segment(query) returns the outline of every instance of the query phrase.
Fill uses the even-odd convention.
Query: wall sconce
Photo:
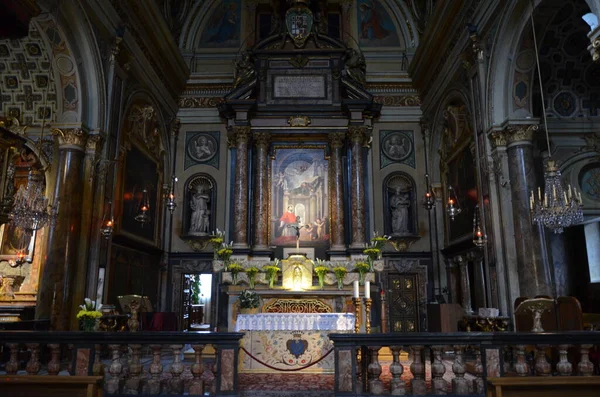
[[[448,199],[446,209],[449,216],[452,221],[453,221],[456,215],[461,214],[462,210],[459,203],[458,198],[452,186],[451,185],[448,189]]]
[[[143,189],[142,196],[139,207],[138,212],[134,219],[138,222],[140,222],[142,226],[150,221],[150,218],[147,213],[148,212],[150,208],[147,189]]]
[[[480,219],[479,208],[477,204],[475,207],[473,219],[473,244],[479,248],[483,248],[487,243],[487,235],[484,234],[480,224]]]
[[[425,175],[426,181],[426,192],[423,199],[423,205],[425,209],[429,211],[434,207],[435,203],[435,197],[433,193],[433,190],[430,184],[429,179],[429,175],[427,174]]]
[[[110,217],[107,221],[105,217],[105,219],[102,224],[101,229],[101,233],[104,237],[105,239],[109,239],[112,234],[113,234],[114,228],[114,219],[112,209],[112,202],[109,201],[109,209]]]
[[[174,211],[177,206],[177,204],[175,200],[175,186],[178,179],[173,174],[171,183],[165,204],[171,215],[172,215]]]

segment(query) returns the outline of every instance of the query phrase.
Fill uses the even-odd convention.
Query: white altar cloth
[[[242,314],[238,315],[235,327],[236,332],[244,330],[249,331],[283,330],[286,331],[318,331],[322,330],[341,331],[353,331],[355,324],[355,315],[348,313],[261,313],[257,314]]]

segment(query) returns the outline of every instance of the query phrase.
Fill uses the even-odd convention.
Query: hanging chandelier
[[[13,208],[10,213],[9,217],[16,227],[20,228],[28,235],[32,235],[33,232],[45,226],[51,221],[55,220],[57,215],[57,208],[48,204],[48,200],[44,195],[45,186],[42,176],[39,171],[31,169],[29,172],[27,183],[20,186],[15,196]]]
[[[114,229],[114,218],[112,208],[112,202],[110,201],[108,202],[109,206],[109,211],[110,215],[108,220],[105,219],[102,224],[101,230],[100,230],[105,239],[109,239],[110,237],[113,233]]]
[[[425,175],[426,183],[426,192],[423,199],[423,203],[422,203],[424,208],[429,211],[434,207],[435,203],[435,199],[431,185],[430,186],[429,175],[427,174]]]
[[[475,207],[473,219],[473,244],[479,248],[483,248],[487,243],[487,236],[483,233],[482,228],[480,222],[480,218],[479,207],[477,204]]]
[[[147,189],[143,189],[142,195],[139,207],[138,212],[134,219],[142,225],[142,226],[150,221],[150,217],[147,213],[150,208]]]
[[[173,214],[174,211],[177,206],[177,204],[175,200],[175,186],[178,179],[173,175],[166,202],[165,204],[170,213]]]
[[[560,170],[552,157],[545,105],[544,95],[536,35],[532,10],[530,17],[531,21],[536,62],[539,81],[542,111],[546,140],[548,148],[548,160],[545,167],[544,176],[545,185],[542,193],[542,189],[538,186],[537,193],[537,197],[532,190],[529,200],[532,221],[535,224],[540,224],[550,229],[555,233],[562,233],[564,228],[583,222],[583,215],[581,194],[569,184],[563,184]]]
[[[458,201],[458,198],[452,186],[449,186],[448,191],[448,202],[447,200],[446,210],[451,220],[454,221],[456,215],[461,214],[462,210]]]

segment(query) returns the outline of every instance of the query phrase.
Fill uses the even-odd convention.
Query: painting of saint
[[[401,45],[400,43],[396,27],[387,11],[380,1],[372,0],[360,0],[357,2],[358,8],[358,31],[359,43],[361,46],[374,47],[388,47]]]
[[[241,9],[239,0],[227,0],[220,3],[213,11],[211,17],[207,19],[207,23],[200,40],[200,47],[207,48],[239,47],[240,43]]]
[[[323,148],[314,149],[310,148],[293,149],[287,148],[277,149],[272,165],[271,226],[271,244],[281,246],[295,246],[297,238],[306,245],[327,243],[329,239],[329,214],[327,184],[328,164],[325,158],[325,153]]]

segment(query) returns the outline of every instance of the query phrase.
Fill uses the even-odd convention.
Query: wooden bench
[[[599,395],[600,379],[598,376],[588,377],[566,376],[568,377],[514,377],[488,378],[487,383],[487,397],[563,397],[567,396],[588,397],[596,397]]]
[[[99,376],[70,376],[4,375],[0,375],[0,397],[42,397],[103,397],[103,377]]]

